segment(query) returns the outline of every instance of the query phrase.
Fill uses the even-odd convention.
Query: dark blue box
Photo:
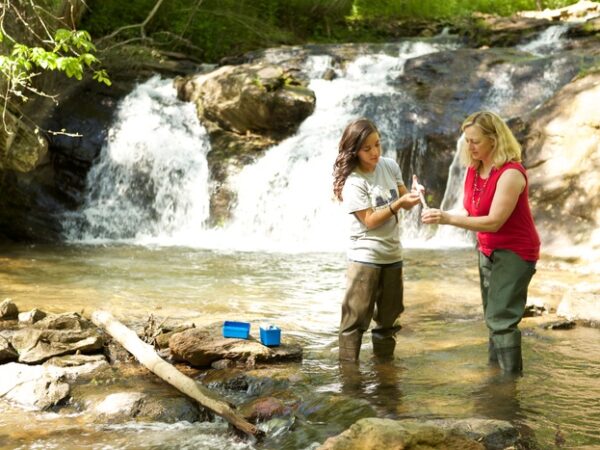
[[[223,325],[223,337],[228,338],[235,338],[248,339],[249,335],[250,327],[250,323],[246,322],[229,321],[225,321]]]
[[[266,346],[279,346],[281,338],[281,331],[278,327],[271,325],[265,327],[261,326],[260,329],[260,339],[262,344]]]

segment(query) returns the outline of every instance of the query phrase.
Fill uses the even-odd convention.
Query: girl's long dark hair
[[[333,187],[333,192],[336,199],[342,202],[342,191],[345,183],[349,175],[358,166],[358,158],[357,154],[367,137],[374,132],[379,133],[374,123],[368,119],[364,118],[360,118],[353,121],[346,126],[339,143],[338,150],[338,154],[334,164],[333,173],[334,178]]]

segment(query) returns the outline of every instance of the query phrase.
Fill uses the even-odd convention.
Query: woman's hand
[[[419,194],[411,191],[411,192],[405,194],[400,197],[399,202],[402,208],[407,210],[410,209],[416,205],[420,203],[420,198]]]
[[[444,224],[448,223],[448,214],[440,209],[432,208],[423,209],[421,216],[422,222],[426,224]]]

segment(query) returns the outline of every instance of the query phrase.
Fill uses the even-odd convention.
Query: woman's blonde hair
[[[487,111],[479,111],[468,116],[461,126],[461,131],[464,132],[466,128],[473,126],[477,126],[482,132],[486,136],[492,140],[494,144],[492,159],[493,165],[498,168],[510,161],[521,162],[521,147],[512,132],[503,120],[497,114]],[[479,161],[473,159],[469,151],[466,141],[461,144],[460,155],[461,161],[466,165],[472,167],[478,167]]]

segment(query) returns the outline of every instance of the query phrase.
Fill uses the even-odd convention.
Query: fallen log
[[[94,311],[91,316],[92,322],[97,326],[104,329],[109,334],[153,373],[185,394],[197,401],[204,407],[212,411],[226,420],[236,428],[246,434],[256,437],[261,437],[264,433],[237,413],[226,400],[221,398],[196,381],[180,372],[177,368],[165,361],[157,354],[152,346],[142,341],[136,333],[115,319],[108,311]]]

